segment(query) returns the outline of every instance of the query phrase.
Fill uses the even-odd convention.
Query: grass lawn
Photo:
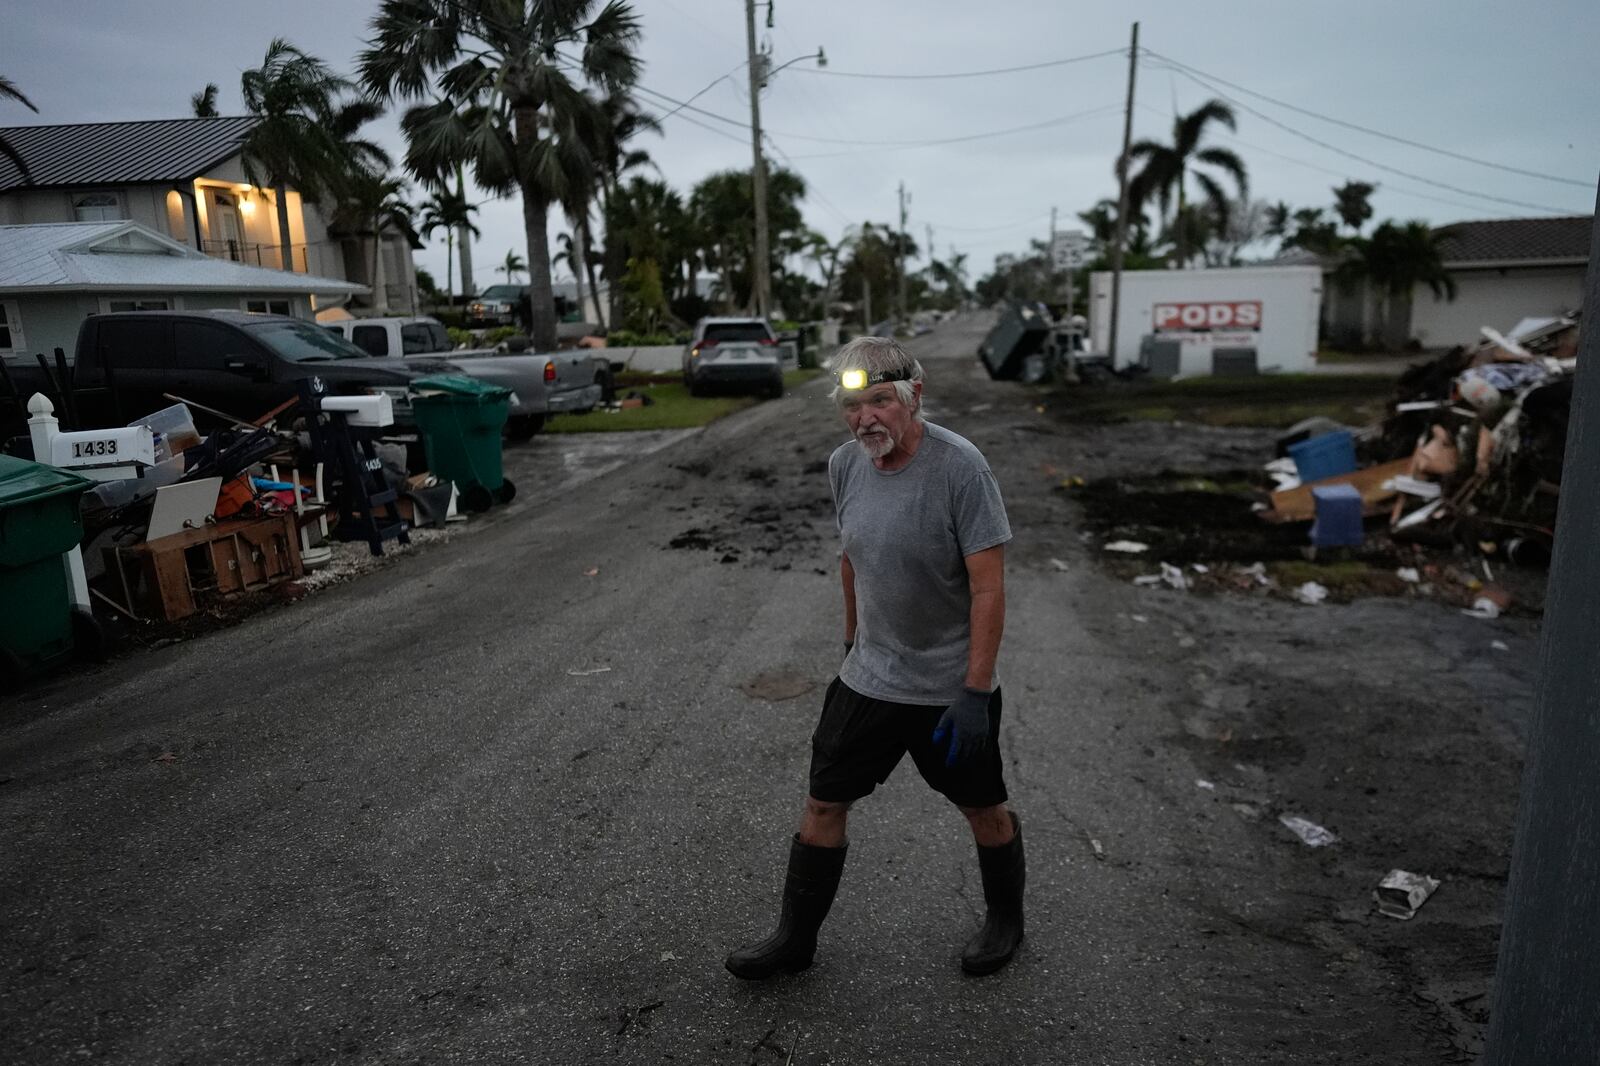
[[[618,378],[618,397],[634,392],[647,396],[654,402],[647,406],[627,408],[613,412],[598,410],[584,415],[562,414],[547,420],[545,432],[557,433],[660,430],[698,427],[759,402],[756,397],[743,395],[690,396],[678,375],[627,375]],[[791,390],[823,372],[815,369],[802,369],[785,372],[785,386]]]
[[[1322,415],[1357,426],[1382,416],[1393,393],[1396,379],[1388,375],[1314,375],[1280,374],[1243,378],[1198,377],[1179,381],[1137,381],[1065,388],[1056,394],[1068,417],[1097,422],[1149,421],[1177,421],[1219,426],[1285,427],[1311,416]]]

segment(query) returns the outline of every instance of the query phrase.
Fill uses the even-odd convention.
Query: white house
[[[91,314],[116,311],[225,309],[313,318],[315,300],[328,304],[367,293],[366,287],[338,279],[266,268],[215,258],[131,220],[0,226],[0,357],[10,364],[61,348],[71,359],[80,325]]]
[[[1496,220],[1461,223],[1444,228],[1440,241],[1444,262],[1457,288],[1454,301],[1437,298],[1424,286],[1412,295],[1410,334],[1426,348],[1435,349],[1474,342],[1484,324],[1504,330],[1526,317],[1553,317],[1581,308],[1594,216]]]
[[[213,258],[351,282],[371,290],[374,242],[372,234],[330,229],[330,206],[304,201],[296,190],[288,188],[289,243],[280,242],[274,191],[250,184],[241,159],[242,143],[258,121],[251,116],[87,124],[11,127],[0,131],[28,164],[29,176],[0,155],[0,225],[128,220]],[[369,294],[362,304],[413,314],[418,306],[412,245],[408,236],[390,226],[381,236],[385,283],[382,301]]]
[[[1457,223],[1437,228],[1442,262],[1455,287],[1455,299],[1435,295],[1427,285],[1417,285],[1412,293],[1393,299],[1375,291],[1366,283],[1342,283],[1334,277],[1338,262],[1304,250],[1293,248],[1274,261],[1275,265],[1319,264],[1326,275],[1322,311],[1322,338],[1331,347],[1356,349],[1373,346],[1397,350],[1413,342],[1425,349],[1440,350],[1476,341],[1484,324],[1503,330],[1528,317],[1557,317],[1581,307],[1593,226],[1593,215],[1487,220]]]

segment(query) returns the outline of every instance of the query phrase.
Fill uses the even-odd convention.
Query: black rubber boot
[[[1012,959],[1024,936],[1023,899],[1026,867],[1020,820],[1013,814],[1014,837],[1009,843],[994,847],[977,847],[987,912],[983,926],[964,948],[961,966],[970,975],[985,975],[998,971]]]
[[[748,980],[761,980],[780,972],[799,972],[809,967],[813,960],[819,930],[832,904],[844,866],[848,844],[837,848],[818,847],[802,843],[797,834],[792,842],[778,928],[765,940],[734,950],[725,960],[726,968],[737,977]]]

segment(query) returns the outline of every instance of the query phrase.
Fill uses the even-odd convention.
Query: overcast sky
[[[938,74],[1020,65],[1126,48],[1131,20],[1141,20],[1141,45],[1193,68],[1298,107],[1470,157],[1571,180],[1567,185],[1456,160],[1326,123],[1231,89],[1226,93],[1323,146],[1241,110],[1237,137],[1220,136],[1249,166],[1252,196],[1299,205],[1326,205],[1330,186],[1351,178],[1377,183],[1376,216],[1446,221],[1592,212],[1600,163],[1600,5],[1591,0],[1462,0],[1427,4],[1350,0],[1338,5],[1172,0],[1108,3],[1020,0],[975,5],[967,0],[780,0],[773,30],[759,29],[777,64],[825,48],[830,74],[811,73],[809,60],[780,73],[763,94],[763,122],[812,189],[805,208],[809,224],[833,238],[849,223],[893,220],[900,181],[911,193],[910,228],[920,244],[929,225],[941,257],[954,245],[968,254],[975,278],[995,257],[1047,234],[1052,205],[1069,229],[1075,213],[1116,192],[1111,167],[1119,146],[1127,59],[1116,55],[1022,73],[949,80],[884,80],[842,76],[847,72]],[[0,70],[32,98],[40,114],[0,101],[0,125],[167,118],[189,115],[188,97],[210,80],[221,85],[221,112],[240,113],[239,72],[260,62],[270,37],[279,36],[350,71],[376,0],[277,0],[273,3],[219,5],[205,0],[59,0],[46,4],[8,3],[0,45]],[[743,3],[738,0],[636,0],[644,24],[642,87],[684,101],[724,74],[693,106],[747,123]],[[732,125],[685,110],[645,143],[665,178],[683,192],[710,171],[750,165],[748,134]],[[1141,59],[1134,135],[1166,139],[1172,118],[1215,94],[1153,59]],[[483,205],[475,250],[480,287],[509,248],[525,252],[518,205],[504,200]],[[914,142],[967,137],[1058,120],[1053,126],[938,145],[875,147],[845,142]],[[444,281],[443,243],[419,254],[419,262]],[[400,156],[398,127],[388,120],[379,137]]]

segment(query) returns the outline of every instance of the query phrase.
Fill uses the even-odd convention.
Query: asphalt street
[[[617,453],[559,490],[532,491],[478,529],[238,626],[0,701],[0,1045],[11,1063],[171,1063],[1159,1063],[1434,1062],[1392,969],[1341,956],[1317,938],[1276,923],[1257,879],[1275,876],[1257,825],[1200,814],[1187,749],[1174,743],[1168,695],[1186,689],[1186,666],[1103,625],[1130,592],[1080,564],[1079,531],[1002,445],[1036,435],[1015,385],[989,382],[971,356],[986,322],[967,318],[915,342],[929,369],[929,417],[980,441],[995,462],[1017,535],[1008,557],[1009,620],[1002,655],[1007,771],[1029,850],[1028,940],[1011,968],[989,979],[964,978],[957,958],[982,909],[975,857],[963,819],[921,784],[909,762],[852,816],[850,861],[814,967],[804,975],[745,985],[722,970],[725,951],[769,929],[804,787],[811,726],[842,649],[837,549],[823,461],[846,435],[820,381],[692,433]],[[553,443],[516,460],[528,472],[569,463]]]

